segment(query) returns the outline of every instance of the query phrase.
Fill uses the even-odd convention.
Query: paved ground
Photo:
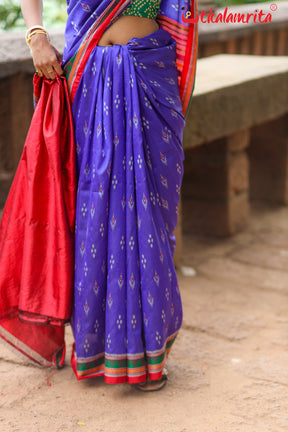
[[[288,207],[264,207],[254,205],[250,223],[245,231],[227,240],[212,240],[186,234],[184,243],[185,253],[182,269],[177,270],[183,299],[185,319],[182,331],[171,352],[168,362],[170,380],[163,392],[146,394],[137,391],[128,385],[111,386],[104,384],[102,379],[77,382],[69,365],[70,350],[67,356],[67,366],[51,378],[51,387],[47,386],[48,371],[29,366],[10,353],[6,347],[0,346],[0,430],[4,432],[44,432],[105,431],[202,432],[287,432],[288,428]],[[195,268],[196,275],[188,277],[186,267]],[[68,331],[67,341],[70,348],[71,335]]]

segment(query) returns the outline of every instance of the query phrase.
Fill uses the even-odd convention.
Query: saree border
[[[103,12],[88,30],[80,46],[73,57],[69,61],[65,67],[67,81],[72,104],[83,73],[87,61],[92,51],[97,44],[105,29],[107,29],[124,9],[130,4],[132,0],[114,0]]]
[[[23,357],[32,361],[36,366],[41,367],[51,367],[56,366],[57,368],[61,368],[64,366],[64,362],[66,349],[65,344],[61,347],[59,351],[55,352],[52,363],[50,362],[43,357],[38,353],[19,340],[18,338],[14,336],[6,330],[0,325],[0,341],[3,340],[9,344],[10,348],[13,348],[13,350],[17,350]]]
[[[112,355],[104,352],[93,357],[81,359],[76,359],[75,348],[75,341],[72,348],[71,363],[72,367],[78,381],[95,377],[104,376],[105,382],[111,384],[124,383],[135,384],[145,381],[148,376],[150,380],[157,380],[161,378],[163,368],[172,347],[179,332],[179,330],[167,338],[162,348],[156,351],[147,351],[135,354]]]
[[[176,62],[179,75],[179,87],[183,114],[186,118],[195,85],[196,68],[198,49],[198,22],[187,25],[172,19],[164,15],[159,15],[158,19],[163,29],[170,33],[172,37],[176,40],[176,49],[177,57]],[[191,0],[190,5],[191,17],[194,18],[198,15],[198,9],[197,0]]]

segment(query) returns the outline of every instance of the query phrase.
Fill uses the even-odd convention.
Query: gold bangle
[[[36,30],[32,32],[31,32],[28,37],[27,42],[30,46],[32,36],[36,34],[45,34],[48,40],[48,36],[47,33],[42,30]]]
[[[29,35],[29,32],[30,34],[33,30],[40,29],[47,32],[47,31],[43,26],[39,25],[35,25],[31,26],[31,27],[27,29],[25,37],[26,41]]]
[[[26,37],[25,35],[27,45],[31,48],[31,44],[30,46],[31,41],[31,37],[36,34],[45,34],[48,40],[49,41],[50,41],[50,37],[46,29],[42,28],[36,28],[34,29],[30,28],[26,33]]]

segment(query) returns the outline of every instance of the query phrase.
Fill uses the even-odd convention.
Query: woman
[[[85,379],[103,374],[107,383],[131,382],[143,390],[155,390],[163,387],[167,378],[163,371],[165,361],[182,323],[182,307],[176,272],[173,263],[175,244],[174,230],[177,223],[179,195],[183,176],[183,158],[182,139],[185,113],[193,91],[197,48],[197,25],[182,22],[183,7],[188,5],[186,0],[125,0],[69,0],[65,38],[65,46],[62,66],[59,53],[50,43],[42,26],[42,0],[22,0],[21,5],[27,27],[31,29],[29,40],[36,72],[52,80],[65,72],[69,89],[74,122],[77,158],[77,202],[76,209],[74,301],[71,324],[75,340],[71,362],[77,379]],[[196,2],[192,1],[191,13],[196,15]]]

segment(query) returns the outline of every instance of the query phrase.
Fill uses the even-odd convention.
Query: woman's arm
[[[41,72],[46,78],[55,79],[55,72],[62,76],[63,71],[60,65],[61,59],[60,53],[49,42],[45,34],[38,33],[31,36],[31,44],[30,44],[32,53],[33,61],[36,71]],[[42,0],[21,0],[21,9],[27,28],[37,25],[42,26],[42,15],[43,5]]]

